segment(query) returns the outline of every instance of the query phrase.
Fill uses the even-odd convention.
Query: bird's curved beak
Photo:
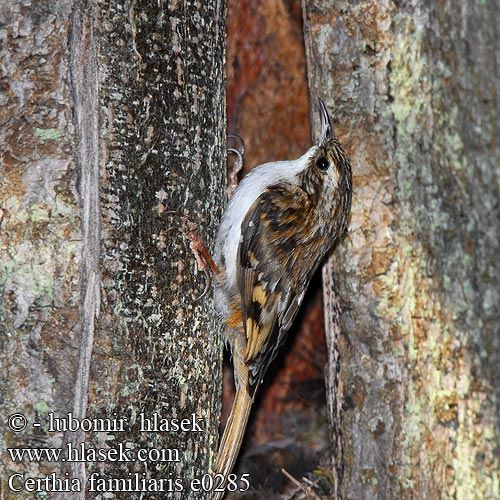
[[[322,127],[321,138],[321,144],[323,144],[327,141],[333,139],[333,132],[330,120],[327,109],[322,99],[318,97],[321,113],[321,123]]]

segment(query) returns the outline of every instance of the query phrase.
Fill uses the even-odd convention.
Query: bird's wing
[[[306,192],[288,183],[267,188],[250,209],[242,224],[242,234],[238,252],[237,280],[241,298],[243,323],[247,342],[243,358],[249,369],[249,382],[250,388],[258,386],[267,368],[276,355],[299,308],[309,281],[323,255],[310,255],[311,249],[308,240],[311,230],[304,215],[311,209],[311,201]]]

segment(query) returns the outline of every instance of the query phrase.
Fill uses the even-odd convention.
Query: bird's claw
[[[235,155],[236,159],[232,166],[230,167],[228,172],[227,187],[228,197],[231,198],[235,191],[239,183],[238,175],[243,168],[243,156],[245,148],[244,141],[240,136],[236,135],[228,135],[228,139],[230,138],[234,138],[238,140],[240,144],[239,148],[228,148],[227,151]]]

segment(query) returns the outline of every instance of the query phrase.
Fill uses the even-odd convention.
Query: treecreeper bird
[[[226,479],[232,470],[240,448],[253,402],[268,367],[276,356],[298,311],[311,278],[326,254],[346,228],[351,204],[352,178],[350,162],[332,128],[326,107],[319,98],[322,126],[321,141],[296,160],[271,162],[256,167],[242,180],[228,204],[219,227],[215,244],[214,260],[219,270],[215,292],[215,305],[225,324],[224,336],[233,358],[236,392],[234,402],[219,447],[215,471]],[[220,500],[225,492],[215,492],[214,500]]]

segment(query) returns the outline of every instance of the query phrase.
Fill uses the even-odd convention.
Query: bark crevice
[[[92,352],[94,340],[95,322],[99,312],[100,296],[99,292],[100,284],[99,262],[100,244],[99,162],[98,105],[98,66],[93,24],[92,6],[77,4],[71,19],[71,30],[69,42],[71,82],[74,107],[74,120],[76,143],[76,157],[80,175],[79,189],[82,221],[82,238],[80,328],[79,360],[75,380],[73,399],[71,410],[75,418],[82,419],[86,417]],[[78,479],[83,486],[86,481],[86,462],[70,462],[71,475]],[[65,442],[76,446],[85,440],[85,434],[81,431],[65,434]],[[75,498],[85,498],[85,493],[83,489]]]

